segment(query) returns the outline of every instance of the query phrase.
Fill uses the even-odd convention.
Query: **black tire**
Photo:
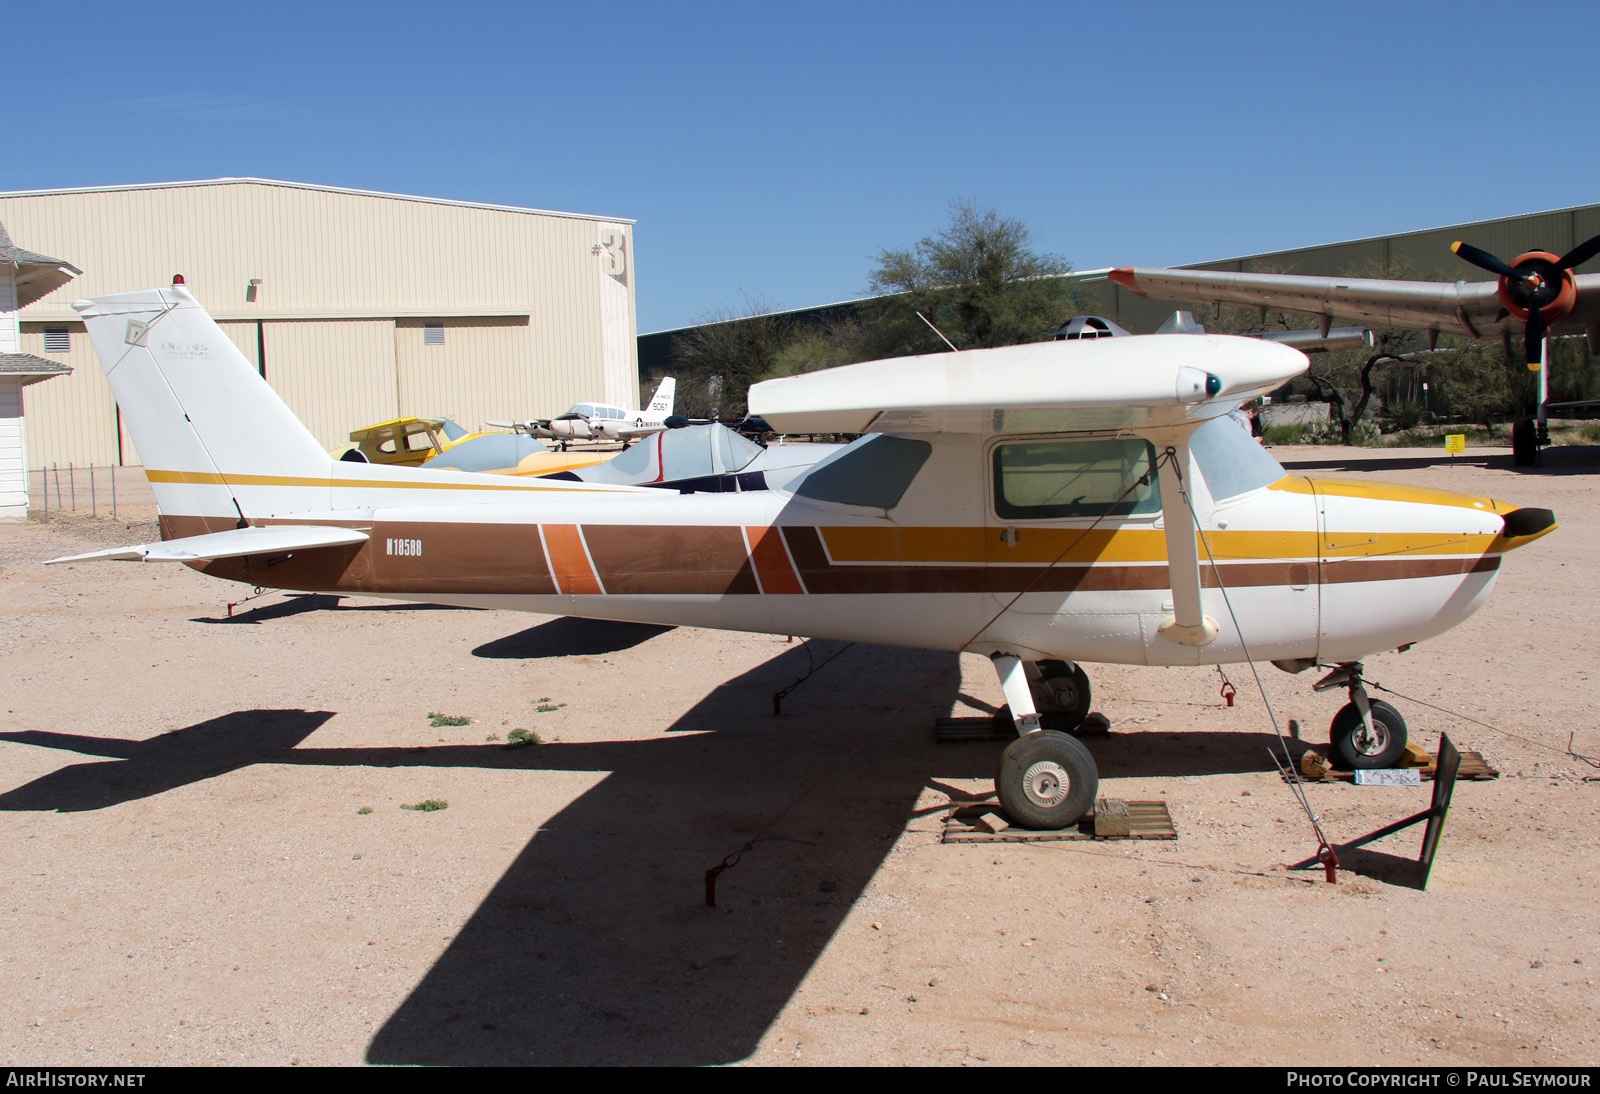
[[[1081,726],[1091,710],[1091,687],[1086,672],[1077,663],[1058,660],[1042,660],[1035,663],[1041,679],[1031,685],[1035,705],[1040,715],[1041,727],[1070,733]]]
[[[1407,729],[1403,718],[1395,708],[1381,700],[1368,700],[1376,739],[1369,742],[1362,742],[1365,728],[1358,709],[1352,701],[1337,712],[1330,726],[1330,759],[1334,767],[1345,770],[1367,770],[1393,767],[1406,752]]]
[[[1512,435],[1514,462],[1516,466],[1532,467],[1540,465],[1540,454],[1537,423],[1535,419],[1521,419],[1514,423]]]
[[[1021,827],[1039,830],[1055,830],[1071,826],[1092,809],[1098,792],[1098,770],[1092,755],[1079,741],[1061,732],[1042,730],[1014,740],[1002,753],[995,783],[1000,802],[1011,821]]]

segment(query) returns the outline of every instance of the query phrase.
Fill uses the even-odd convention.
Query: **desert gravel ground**
[[[1290,470],[1438,486],[1556,510],[1562,528],[1508,558],[1489,606],[1456,632],[1367,664],[1430,751],[1443,731],[1502,770],[1498,781],[1460,783],[1427,891],[1406,883],[1420,828],[1375,844],[1333,883],[1284,867],[1315,852],[1311,828],[1268,757],[1275,738],[1247,667],[1230,667],[1237,705],[1223,705],[1216,671],[1089,666],[1112,735],[1091,741],[1109,796],[1168,801],[1177,841],[941,845],[947,806],[986,793],[1000,745],[933,743],[936,716],[992,712],[1000,691],[985,660],[879,648],[849,647],[773,711],[771,697],[842,646],[746,635],[275,594],[226,610],[247,591],[173,566],[104,563],[45,568],[42,559],[154,536],[149,493],[119,479],[121,521],[77,513],[0,531],[0,1060],[24,1065],[327,1064],[1582,1064],[1600,1063],[1600,845],[1596,676],[1600,671],[1600,449],[1559,449],[1545,469],[1518,473],[1503,450],[1473,450],[1454,466],[1440,453],[1278,448]],[[1334,840],[1351,839],[1426,807],[1431,789],[1312,785],[1308,797]],[[1273,707],[1319,745],[1342,694],[1313,695],[1310,678],[1262,669]],[[707,909],[705,871],[736,855]],[[519,727],[544,743],[506,748]],[[432,712],[472,720],[435,729]]]

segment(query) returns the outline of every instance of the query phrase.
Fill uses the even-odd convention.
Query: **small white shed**
[[[71,280],[81,272],[71,264],[14,246],[4,226],[0,224],[0,521],[25,521],[28,509],[28,492],[23,387],[71,371],[69,366],[21,351],[17,311]]]

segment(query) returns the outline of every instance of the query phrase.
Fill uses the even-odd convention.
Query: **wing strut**
[[[1174,611],[1158,628],[1158,633],[1168,640],[1184,645],[1203,646],[1217,638],[1218,626],[1214,619],[1204,614],[1201,592],[1196,526],[1186,494],[1187,489],[1181,470],[1190,466],[1190,449],[1186,435],[1165,448],[1158,462],[1170,583],[1172,588]]]

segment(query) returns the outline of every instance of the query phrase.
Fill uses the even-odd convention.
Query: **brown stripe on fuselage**
[[[625,595],[675,594],[682,595],[752,595],[760,592],[739,527],[695,526],[584,525],[582,532],[607,593]]]
[[[1346,583],[1404,579],[1490,572],[1499,569],[1501,557],[1497,555],[1487,555],[1477,558],[1438,559],[1420,557],[1347,559],[1325,561],[1321,568],[1321,580],[1324,585]]]
[[[371,541],[365,545],[374,571],[362,589],[375,592],[470,593],[492,592],[509,594],[548,595],[558,591],[546,561],[538,526],[530,524],[498,524],[376,521],[370,528]]]
[[[358,527],[370,534],[368,542],[356,545],[299,550],[278,556],[254,556],[190,564],[211,576],[282,589],[360,594],[494,593],[548,595],[558,591],[545,560],[537,526],[422,522],[318,522],[332,526]],[[166,538],[230,529],[235,525],[222,518],[176,518]],[[262,521],[266,524],[296,523],[292,521]],[[402,550],[396,544],[415,545]]]
[[[593,525],[563,525],[318,521],[370,532],[368,543],[189,564],[207,575],[280,589],[379,595],[429,594],[736,595],[799,593],[865,594],[1071,592],[1097,590],[1162,590],[1170,587],[1166,564],[1022,565],[946,564],[838,564],[829,560],[820,529],[810,526],[760,527]],[[1227,561],[1220,564],[1221,581],[1229,587],[1330,585],[1493,572],[1500,566],[1498,553],[1478,557],[1374,556],[1313,561]],[[163,515],[160,526],[165,540],[233,529],[237,518]],[[1217,569],[1202,563],[1201,578],[1205,587],[1217,587]]]

